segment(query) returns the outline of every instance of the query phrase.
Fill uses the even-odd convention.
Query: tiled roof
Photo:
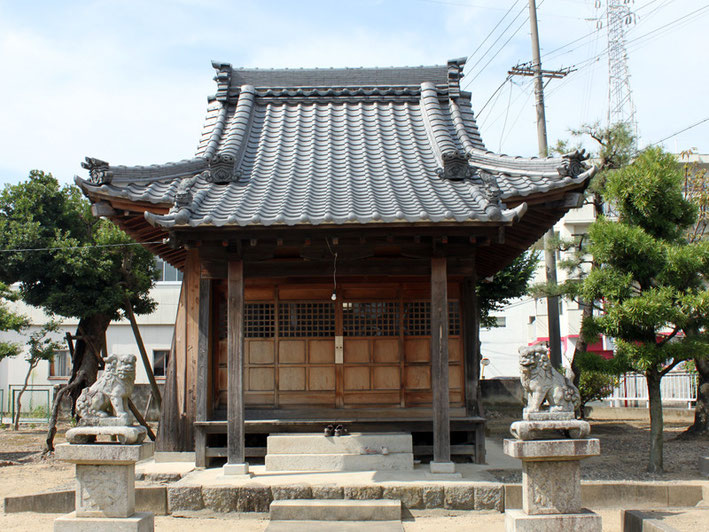
[[[99,160],[87,159],[91,180],[76,180],[89,195],[172,206],[168,215],[145,214],[149,222],[160,227],[308,225],[335,224],[462,222],[473,223],[511,223],[525,213],[525,204],[507,210],[504,201],[583,185],[594,171],[584,166],[581,153],[565,158],[517,158],[487,152],[475,124],[469,93],[460,92],[459,82],[464,60],[455,60],[444,66],[378,69],[247,70],[216,63],[217,93],[210,101],[204,129],[195,158],[165,165],[142,167],[111,166]]]

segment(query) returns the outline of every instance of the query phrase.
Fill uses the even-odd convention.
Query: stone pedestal
[[[103,444],[61,444],[56,447],[56,457],[76,465],[76,511],[55,520],[54,532],[79,530],[106,531],[110,530],[133,531],[153,531],[153,515],[148,513],[135,513],[135,463],[153,455],[153,443],[145,443],[138,445]]]
[[[522,460],[523,472],[523,506],[522,511],[506,510],[506,528],[507,532],[518,531],[558,531],[575,530],[601,532],[601,517],[582,507],[580,484],[580,460],[592,456],[600,455],[600,443],[598,439],[559,439],[555,440],[504,440],[504,453]]]

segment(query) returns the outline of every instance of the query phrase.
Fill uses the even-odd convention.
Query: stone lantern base
[[[124,445],[113,443],[74,444],[70,443],[56,446],[56,458],[76,464],[76,511],[55,520],[54,528],[55,532],[83,531],[100,532],[106,531],[145,532],[154,530],[153,513],[135,513],[135,462],[151,457],[154,444]]]

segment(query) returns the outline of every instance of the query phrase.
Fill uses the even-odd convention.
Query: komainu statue
[[[539,345],[521,347],[519,350],[520,356],[521,384],[526,396],[527,404],[526,413],[543,412],[543,404],[548,402],[550,412],[574,412],[580,403],[580,395],[578,390],[569,379],[553,368],[550,361],[548,348]]]
[[[127,401],[133,390],[136,369],[136,357],[130,353],[121,355],[112,355],[107,358],[103,374],[93,385],[83,390],[76,404],[76,409],[81,419],[81,425],[118,426],[131,424],[130,414],[127,407]]]

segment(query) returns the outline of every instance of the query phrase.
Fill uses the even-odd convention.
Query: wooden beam
[[[448,330],[448,312],[446,259],[442,257],[433,257],[431,261],[431,352],[433,401],[433,440],[434,446],[433,461],[437,463],[450,463],[450,419],[449,415],[450,401],[449,397]]]
[[[208,421],[208,403],[210,394],[209,379],[210,337],[211,281],[207,279],[200,279],[199,290],[198,346],[197,373],[196,421]],[[197,467],[207,467],[206,453],[207,441],[205,432],[195,426],[195,459]]]
[[[228,267],[228,293],[227,336],[228,354],[227,361],[228,383],[227,416],[227,445],[228,449],[227,464],[245,464],[244,396],[243,391],[244,342],[243,334],[244,292],[244,266],[242,260],[230,260]]]
[[[149,381],[153,398],[159,411],[162,409],[162,399],[147,352],[132,308],[132,305],[128,297],[126,297],[124,308],[132,329],[141,357],[147,377]]]

